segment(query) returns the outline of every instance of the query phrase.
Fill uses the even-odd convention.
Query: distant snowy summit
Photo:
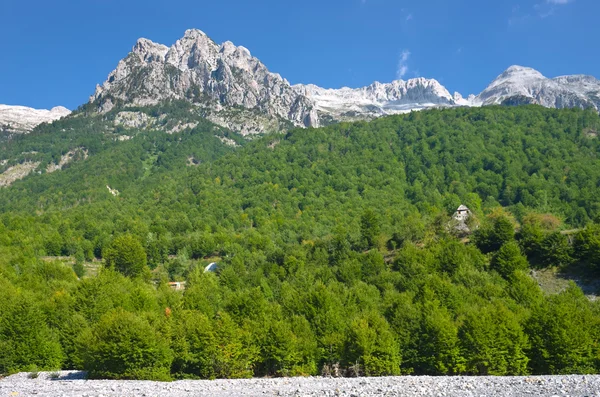
[[[512,66],[499,76],[481,93],[474,100],[474,105],[484,105],[505,104],[509,105],[528,104],[537,104],[551,108],[567,108],[572,107],[600,109],[600,81],[592,76],[582,75],[563,76],[554,78],[547,78],[534,69],[520,66]]]
[[[5,131],[11,133],[25,133],[30,132],[33,128],[42,123],[55,121],[70,114],[71,111],[61,106],[54,107],[50,110],[42,109],[36,109],[22,106],[0,105],[0,131]]]

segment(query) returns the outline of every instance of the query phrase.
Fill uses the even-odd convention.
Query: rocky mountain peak
[[[532,68],[518,65],[512,65],[503,72],[502,75],[516,75],[520,74],[537,75],[541,77],[543,77],[543,75],[538,71]]]
[[[218,45],[203,32],[196,29],[190,29],[169,48],[146,39],[140,39],[127,57],[120,61],[116,68],[90,99],[100,112],[111,111],[117,101],[126,106],[147,106],[171,99],[185,100],[195,103],[202,115],[215,122],[245,133],[265,132],[271,125],[287,122],[300,126],[318,126],[318,117],[313,108],[313,104],[293,89],[288,82],[279,75],[271,72],[245,48],[229,42]],[[256,113],[261,113],[262,122],[256,123]]]
[[[161,44],[154,43],[150,40],[143,38],[139,38],[131,52],[138,55],[142,61],[147,62],[154,62],[152,61],[160,62],[164,61],[166,55],[168,51],[168,47]]]
[[[600,110],[600,82],[593,77],[580,75],[572,76],[563,76],[551,79],[546,77],[536,70],[531,68],[519,66],[512,66],[499,76],[481,93],[474,100],[475,105],[509,104],[513,105],[534,103],[547,107],[561,108],[566,107],[594,108]]]
[[[513,65],[497,77],[488,87],[488,89],[499,86],[508,84],[509,85],[522,85],[531,83],[540,80],[546,79],[540,72],[532,68]]]
[[[183,39],[184,38],[190,38],[195,39],[199,37],[204,37],[208,38],[208,36],[202,30],[194,28],[190,29],[187,29],[184,33]]]

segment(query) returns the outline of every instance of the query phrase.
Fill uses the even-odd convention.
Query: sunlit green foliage
[[[33,160],[47,164],[73,148],[87,148],[89,157],[77,159],[61,171],[31,175],[0,192],[0,372],[65,368],[88,369],[93,377],[162,379],[308,375],[489,374],[591,373],[600,371],[600,308],[573,286],[555,297],[543,294],[527,267],[580,265],[590,277],[598,276],[600,200],[600,142],[584,132],[600,126],[598,114],[577,109],[553,110],[536,107],[435,110],[319,129],[294,129],[283,135],[258,137],[249,141],[200,119],[188,105],[172,103],[149,108],[132,109],[166,121],[165,128],[176,127],[175,120],[200,123],[181,132],[114,130],[115,111],[103,116],[87,114],[83,107],[78,114],[2,145],[0,156],[14,162]],[[473,210],[472,235],[455,237],[450,216],[461,202]],[[235,148],[223,145],[218,138],[227,136],[242,145]],[[171,290],[167,281],[186,282],[184,291]],[[210,262],[218,262],[217,272],[203,272]],[[119,142],[116,135],[133,137]]]

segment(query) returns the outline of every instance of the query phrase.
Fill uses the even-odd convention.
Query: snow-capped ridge
[[[556,108],[573,107],[600,109],[600,81],[592,76],[581,75],[563,76],[548,78],[535,69],[515,65],[510,67],[500,75],[483,91],[475,99],[475,104],[486,105],[509,103],[514,105],[518,104],[533,103],[548,107]]]
[[[51,122],[67,116],[72,112],[63,106],[56,106],[49,110],[45,109],[38,109],[22,106],[4,105],[0,104],[0,131],[4,130],[13,133],[25,133],[29,132],[38,125],[45,122]]]

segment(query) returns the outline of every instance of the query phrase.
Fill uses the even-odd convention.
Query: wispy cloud
[[[541,3],[535,4],[534,8],[536,12],[538,17],[544,19],[553,15],[558,11],[560,7],[573,3],[576,0],[546,0],[545,3]]]
[[[547,0],[540,2],[533,5],[532,9],[528,10],[524,10],[518,5],[513,7],[511,15],[508,21],[509,26],[520,24],[525,22],[531,18],[536,18],[545,19],[556,14],[563,6],[574,3],[576,0]]]
[[[401,79],[408,73],[409,69],[408,65],[408,61],[412,53],[408,50],[404,50],[400,53],[397,67],[397,71],[396,73],[397,79]]]

